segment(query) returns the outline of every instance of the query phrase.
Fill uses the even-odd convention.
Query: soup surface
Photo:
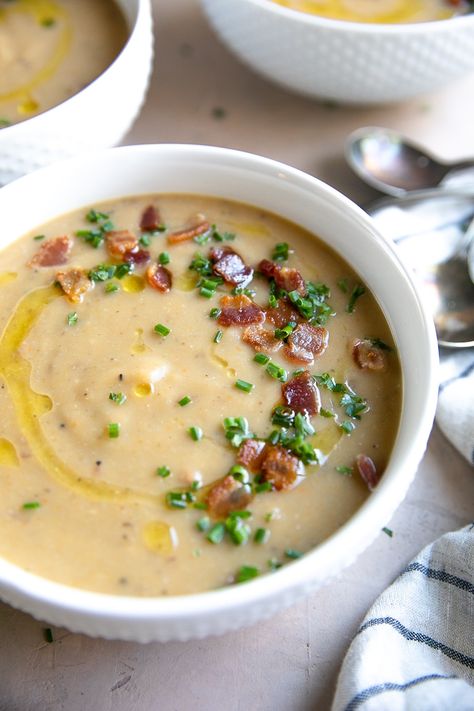
[[[469,3],[462,0],[308,0],[271,0],[278,4],[296,10],[329,18],[348,21],[378,23],[408,23],[447,19],[469,12]]]
[[[187,195],[150,195],[130,198],[65,215],[16,241],[0,254],[0,483],[0,554],[28,570],[54,580],[95,591],[145,596],[191,593],[240,582],[280,567],[314,547],[343,524],[362,504],[386,467],[398,426],[401,398],[401,374],[389,328],[376,302],[347,264],[306,231],[272,214],[234,202]]]
[[[113,0],[0,0],[0,128],[21,121],[58,104],[75,94],[91,82],[109,66],[125,44],[127,36],[126,20]]]

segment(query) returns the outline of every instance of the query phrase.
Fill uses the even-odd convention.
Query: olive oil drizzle
[[[131,502],[151,505],[162,504],[161,497],[148,494],[139,491],[81,477],[70,467],[65,464],[51,447],[45,437],[40,423],[41,416],[52,409],[53,403],[47,395],[34,392],[30,385],[31,365],[20,353],[20,347],[31,331],[43,311],[53,301],[62,294],[54,285],[33,290],[21,299],[10,318],[0,339],[0,374],[6,385],[14,407],[20,428],[28,443],[32,453],[37,461],[56,482],[76,493],[92,499],[117,503]]]

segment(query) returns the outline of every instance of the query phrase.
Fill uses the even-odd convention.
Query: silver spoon
[[[346,160],[357,175],[367,183],[381,192],[397,197],[405,194],[409,191],[432,188],[438,186],[449,173],[474,168],[474,159],[453,163],[444,163],[429,155],[424,149],[409,141],[396,132],[388,129],[373,127],[365,127],[357,130],[349,135],[346,142],[345,151]]]
[[[474,283],[468,267],[474,245],[474,193],[438,189],[411,193],[399,198],[383,198],[366,208],[383,234],[395,241],[403,259],[414,270],[426,304],[433,314],[439,345],[450,348],[465,348],[474,346]]]

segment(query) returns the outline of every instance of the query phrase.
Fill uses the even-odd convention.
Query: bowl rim
[[[29,129],[32,122],[47,121],[51,113],[70,105],[70,104],[82,99],[82,96],[97,84],[105,79],[115,70],[115,66],[121,59],[134,39],[145,13],[151,11],[150,0],[136,0],[136,15],[132,25],[130,25],[124,11],[123,7],[119,8],[124,17],[127,27],[127,38],[120,50],[111,62],[104,70],[85,86],[69,97],[45,110],[30,117],[0,128],[0,140],[6,137],[11,138],[15,131],[19,133]]]
[[[314,571],[323,568],[323,580],[329,579],[354,560],[375,538],[403,499],[424,453],[433,421],[437,398],[437,382],[438,350],[433,322],[415,285],[414,277],[401,260],[394,246],[381,235],[368,215],[348,198],[318,179],[295,168],[268,158],[227,148],[182,144],[162,144],[118,147],[93,152],[48,166],[13,181],[0,190],[0,198],[30,189],[39,181],[47,185],[48,179],[67,174],[78,165],[103,164],[113,155],[133,156],[136,161],[143,154],[155,159],[207,161],[207,167],[223,166],[248,169],[269,182],[276,180],[292,184],[301,192],[311,192],[348,212],[360,230],[367,232],[367,239],[384,252],[404,281],[420,324],[417,347],[424,348],[426,388],[425,399],[420,406],[418,427],[405,454],[401,457],[408,466],[403,467],[400,462],[393,473],[393,462],[389,463],[386,474],[375,490],[348,520],[331,535],[301,558],[273,573],[256,578],[245,585],[236,585],[200,593],[156,597],[125,596],[94,592],[52,581],[24,570],[16,564],[0,557],[0,594],[31,613],[33,601],[41,606],[39,616],[46,617],[53,609],[83,618],[114,622],[149,623],[195,619],[207,614],[211,616],[264,602],[271,604],[272,600],[290,594],[294,589],[308,590],[318,578]],[[132,182],[128,195],[137,194]],[[342,550],[336,557],[335,566],[333,553]],[[107,637],[118,633],[115,628]],[[84,631],[82,622],[77,628]],[[353,544],[344,548],[344,542]]]
[[[413,23],[368,23],[327,18],[282,6],[271,0],[237,0],[241,3],[245,2],[263,10],[285,19],[323,29],[359,34],[384,34],[388,35],[430,33],[442,32],[447,29],[446,24],[454,21],[458,24],[474,25],[474,10],[457,17]]]

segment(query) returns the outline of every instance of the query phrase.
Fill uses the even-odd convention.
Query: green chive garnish
[[[199,441],[202,439],[203,433],[202,429],[200,427],[192,426],[194,427],[190,427],[188,431],[193,441]]]
[[[208,531],[210,527],[211,523],[211,522],[209,518],[210,517],[204,516],[197,521],[196,526],[197,527],[199,531],[204,532]]]
[[[211,543],[216,544],[221,543],[224,537],[225,533],[225,524],[220,522],[214,525],[209,531],[206,537]]]
[[[267,542],[269,539],[271,534],[269,529],[262,528],[258,528],[255,533],[254,538],[255,543],[259,544],[263,544]]]
[[[216,307],[215,307],[210,310],[209,315],[210,318],[217,319],[220,315],[222,310]]]
[[[67,322],[68,326],[73,326],[77,324],[78,320],[78,315],[76,312],[72,312],[67,315]]]
[[[213,341],[216,343],[220,343],[220,340],[221,342],[223,336],[223,332],[222,330],[218,330],[215,334],[213,338]]]
[[[32,501],[30,502],[25,502],[22,507],[25,510],[32,510],[37,509],[41,506],[40,502],[36,501]]]
[[[127,399],[126,395],[124,393],[120,392],[116,393],[114,392],[110,392],[109,395],[109,399],[119,405],[122,405]]]
[[[164,265],[166,265],[170,263],[170,258],[169,253],[165,252],[161,252],[159,255],[158,260],[159,264]]]
[[[262,353],[258,353],[254,356],[253,360],[259,364],[260,365],[266,365],[270,360],[269,356],[266,355]]]
[[[44,234],[40,234],[35,236],[32,238],[36,241],[39,241],[45,238],[45,236]]]
[[[271,362],[269,362],[266,367],[266,372],[272,377],[282,382],[286,382],[288,377],[287,371],[283,368]]]
[[[297,550],[293,549],[286,549],[285,552],[285,556],[291,559],[298,559],[302,557],[303,553]]]
[[[192,402],[192,400],[190,396],[187,395],[182,398],[182,399],[178,401],[178,404],[182,407]]]
[[[53,643],[54,639],[53,637],[53,633],[51,628],[45,628],[44,631],[43,629],[45,641],[48,643]]]
[[[354,288],[351,294],[347,307],[347,311],[351,314],[354,310],[357,299],[361,297],[366,291],[364,286],[358,283]]]
[[[351,434],[352,432],[355,428],[355,424],[351,422],[346,420],[347,421],[343,421],[340,425],[340,428],[347,434]]]
[[[384,533],[390,537],[393,537],[393,531],[390,529],[386,527],[383,527],[382,530]]]
[[[286,261],[288,258],[290,250],[289,249],[289,245],[286,243],[279,243],[275,245],[274,250],[272,254],[272,259],[275,261]]]
[[[250,580],[258,576],[260,572],[258,568],[251,566],[242,566],[238,571],[235,578],[235,583],[242,583]]]
[[[336,466],[336,470],[337,472],[346,476],[351,476],[353,472],[353,471],[352,467],[346,466]]]
[[[105,292],[108,293],[112,293],[117,292],[120,288],[118,284],[112,283],[110,282],[105,285]]]
[[[235,387],[240,390],[246,393],[250,393],[253,390],[254,386],[252,383],[247,382],[240,379],[238,379],[235,383]]]
[[[166,466],[161,466],[156,469],[156,475],[162,477],[160,478],[165,478],[169,477],[171,473],[170,469]]]
[[[120,433],[120,424],[118,423],[109,423],[107,427],[108,433],[109,438],[118,438]]]
[[[159,323],[154,326],[154,331],[158,334],[164,337],[168,336],[171,331],[171,329],[162,324]]]

